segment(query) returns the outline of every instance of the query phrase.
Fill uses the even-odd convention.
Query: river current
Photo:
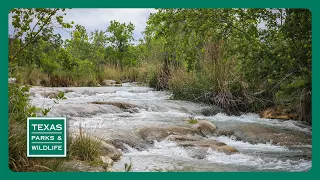
[[[132,161],[132,171],[259,171],[307,171],[312,167],[311,154],[311,142],[312,130],[310,126],[293,120],[283,121],[275,119],[264,119],[255,114],[244,114],[240,116],[230,116],[220,113],[210,116],[204,116],[202,112],[213,107],[207,105],[177,100],[172,100],[170,93],[165,91],[156,91],[148,87],[139,86],[133,83],[125,83],[120,87],[61,87],[57,88],[41,87],[32,87],[30,91],[32,104],[43,108],[52,108],[48,116],[68,116],[69,131],[77,132],[81,126],[86,133],[105,139],[121,140],[126,150],[121,150],[123,155],[119,161],[114,162],[113,170],[118,171],[123,171],[123,164]],[[220,129],[234,131],[233,135],[214,135],[207,137],[224,143],[237,149],[237,153],[227,154],[208,149],[204,152],[199,150],[195,147],[182,147],[171,141],[165,140],[159,142],[155,141],[151,146],[144,146],[141,139],[136,135],[136,131],[143,127],[154,126],[183,126],[190,117],[197,119],[204,119],[212,122]],[[63,91],[67,99],[56,102],[47,96],[49,93]],[[111,104],[95,103],[91,102],[111,102],[134,104],[134,108],[124,110]]]

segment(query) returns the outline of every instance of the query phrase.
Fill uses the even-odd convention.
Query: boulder
[[[117,160],[121,158],[122,154],[119,150],[112,145],[107,143],[108,142],[102,141],[101,142],[101,154],[104,156],[106,156],[113,160]]]
[[[208,121],[203,120],[199,120],[198,123],[190,127],[175,126],[161,127],[147,127],[143,128],[138,131],[138,135],[147,142],[152,143],[154,140],[159,141],[163,140],[170,135],[175,135],[177,136],[172,136],[168,139],[177,139],[181,138],[190,139],[190,136],[188,138],[187,135],[198,135],[205,137],[207,135],[213,134],[215,132],[216,126],[212,123]],[[193,138],[197,138],[199,137],[195,137]]]
[[[212,122],[204,120],[199,120],[198,123],[195,124],[191,127],[196,130],[197,130],[198,133],[204,136],[207,135],[213,134],[217,128]]]
[[[102,85],[107,86],[112,86],[116,84],[116,81],[114,80],[103,80],[103,81]]]
[[[141,129],[137,132],[140,137],[144,140],[150,143],[153,143],[153,141],[160,141],[164,139],[169,135],[168,131],[164,128],[154,127],[146,127]]]
[[[213,150],[226,153],[227,154],[231,154],[239,151],[232,147],[227,145],[224,143],[214,140],[201,140],[199,141],[184,141],[178,142],[178,145],[184,147],[194,147],[207,148],[211,148]]]
[[[288,111],[290,110],[282,109],[273,108],[269,108],[264,110],[260,113],[260,117],[262,118],[273,119],[279,119],[283,120],[296,119],[298,118],[298,115],[295,113]]]
[[[113,161],[110,157],[106,156],[100,156],[101,161],[106,165],[108,166],[106,167],[112,166],[113,165]]]
[[[220,152],[223,152],[227,154],[232,154],[238,152],[238,150],[233,147],[226,145],[222,145],[224,146],[218,146],[216,150]]]
[[[134,135],[130,134],[126,134],[126,136],[123,136],[121,135],[116,138],[112,138],[112,139],[105,141],[110,144],[111,144],[118,149],[121,149],[122,152],[129,152],[129,148],[133,148],[138,150],[141,151],[147,149],[150,145],[150,144],[145,142],[145,141]]]

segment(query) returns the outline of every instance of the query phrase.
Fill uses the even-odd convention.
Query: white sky
[[[74,21],[74,23],[84,26],[87,30],[88,34],[96,29],[105,31],[109,25],[110,21],[113,20],[119,21],[121,23],[129,23],[129,22],[133,23],[135,27],[134,34],[134,38],[137,40],[143,37],[141,33],[146,28],[146,22],[148,18],[150,13],[156,12],[156,9],[149,9],[143,8],[145,9],[131,8],[103,8],[105,9],[97,8],[92,9],[88,8],[74,8],[72,9],[68,9],[64,12],[66,12],[66,16],[64,16],[64,21],[69,22]],[[58,30],[64,39],[70,37],[68,33],[62,30]],[[9,33],[12,33],[11,18],[9,14]]]
[[[112,8],[96,9],[90,9],[84,8],[86,9],[70,9],[66,10],[67,14],[64,19],[68,22],[74,21],[75,24],[79,24],[85,26],[88,32],[94,31],[95,29],[102,30],[106,30],[111,20],[115,20],[121,23],[127,23],[131,22],[135,25],[134,38],[137,40],[142,37],[141,31],[144,31],[149,14],[157,11],[154,9],[149,9],[127,8],[118,8],[110,9]]]

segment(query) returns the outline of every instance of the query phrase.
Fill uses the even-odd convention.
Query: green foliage
[[[59,100],[64,100],[68,98],[65,97],[65,93],[62,91],[61,91],[57,94],[56,99]]]
[[[188,120],[188,124],[194,124],[198,123],[198,120],[193,118],[192,118]]]
[[[110,21],[110,25],[107,29],[107,32],[111,33],[111,36],[108,37],[108,39],[114,49],[115,56],[118,60],[117,65],[121,65],[120,66],[123,71],[124,63],[124,58],[125,56],[130,57],[130,50],[129,52],[130,43],[133,39],[133,35],[134,25],[130,22],[128,25],[124,23],[120,23],[116,21]]]
[[[12,25],[15,29],[15,33],[13,37],[16,39],[24,39],[24,43],[20,42],[20,46],[12,52],[9,56],[10,61],[15,60],[20,53],[32,43],[35,43],[40,35],[45,35],[48,37],[52,37],[53,35],[54,26],[59,26],[65,28],[72,28],[71,23],[65,23],[63,20],[63,16],[65,9],[54,8],[50,9],[34,8],[24,9],[20,8],[16,8],[9,11],[12,15]],[[32,24],[34,20],[37,23]]]
[[[157,9],[157,12],[150,14],[144,34],[144,38],[134,45],[132,45],[134,25],[112,21],[105,31],[98,30],[88,33],[84,26],[76,25],[71,34],[71,38],[63,41],[60,35],[54,33],[54,27],[70,28],[72,23],[63,22],[64,9],[15,9],[11,11],[13,19],[12,24],[16,30],[14,34],[9,37],[9,59],[10,73],[17,77],[19,83],[24,84],[54,86],[98,86],[105,79],[136,81],[144,82],[157,89],[170,89],[176,98],[208,103],[220,106],[229,114],[236,114],[240,112],[257,111],[264,107],[274,105],[287,107],[293,110],[301,110],[301,119],[310,119],[311,112],[309,107],[311,95],[311,12],[306,9],[249,9],[237,8],[229,9],[187,8],[172,8],[168,9]],[[37,19],[35,26],[32,22]]]
[[[132,161],[130,157],[129,159],[130,163],[129,164],[127,163],[124,164],[124,169],[127,173],[128,172],[132,169]]]
[[[95,158],[99,157],[100,153],[101,142],[97,140],[96,140],[84,133],[82,129],[80,127],[80,133],[76,137],[72,139],[71,143],[68,148],[68,153],[70,157],[75,157],[80,160],[85,161],[93,161],[96,159]]]
[[[184,69],[192,74],[174,73],[169,83],[169,88],[176,98],[212,103],[218,105],[231,114],[241,111],[256,111],[267,106],[273,105],[284,106],[303,111],[301,117],[310,117],[311,112],[309,106],[311,102],[309,102],[311,91],[311,12],[306,9],[160,9],[155,13],[150,15],[145,33],[145,39],[147,46],[156,42],[161,42],[165,45],[159,50],[168,53],[171,65]],[[149,48],[150,53],[154,52]],[[261,28],[262,23],[265,27]]]
[[[21,122],[26,122],[27,118],[28,117],[32,116],[36,116],[35,112],[36,114],[37,109],[36,107],[29,104],[29,95],[26,93],[30,90],[28,86],[20,87],[19,85],[15,84],[9,84],[9,113],[8,111],[9,116],[9,120],[13,120]]]
[[[41,111],[43,116],[47,116],[51,109],[52,108],[46,108]]]

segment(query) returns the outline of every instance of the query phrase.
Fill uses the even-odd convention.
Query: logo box
[[[66,117],[28,117],[27,120],[27,157],[66,157],[67,142],[66,123]]]

